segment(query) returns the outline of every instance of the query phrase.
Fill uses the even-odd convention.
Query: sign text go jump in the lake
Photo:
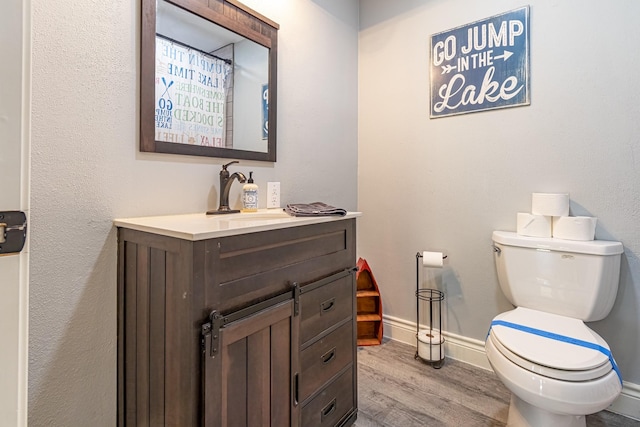
[[[431,104],[430,117],[434,118],[493,109],[526,105],[530,105],[529,66],[529,6],[521,8],[437,34],[431,35]]]

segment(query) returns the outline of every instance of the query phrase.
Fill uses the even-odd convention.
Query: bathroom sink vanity
[[[357,415],[355,261],[356,217],[361,214],[352,212],[343,217],[296,218],[265,210],[256,213],[210,216],[203,214],[166,216],[114,220],[118,230],[118,425],[125,426],[347,426],[354,422]]]

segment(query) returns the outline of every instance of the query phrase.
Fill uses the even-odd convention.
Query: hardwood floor
[[[420,360],[415,359],[415,347],[402,343],[385,339],[380,346],[358,347],[358,419],[354,425],[358,427],[389,427],[462,426],[466,427],[483,426],[506,426],[510,393],[493,373],[455,360],[447,359],[441,369],[435,369]],[[623,427],[640,426],[640,422],[606,411],[587,416],[587,427]]]

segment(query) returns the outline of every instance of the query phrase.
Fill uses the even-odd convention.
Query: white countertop
[[[349,212],[344,216],[291,217],[280,209],[259,209],[258,212],[253,212],[217,215],[207,215],[203,213],[115,219],[114,225],[125,228],[188,240],[194,241],[264,231],[335,221],[353,218],[361,216],[361,212]]]

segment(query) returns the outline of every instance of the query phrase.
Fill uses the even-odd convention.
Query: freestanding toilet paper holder
[[[430,364],[434,369],[439,369],[443,366],[445,357],[444,350],[444,338],[441,334],[442,318],[442,302],[444,299],[444,293],[439,290],[427,288],[420,288],[420,259],[423,255],[419,251],[416,255],[416,312],[416,350],[415,359],[419,358],[425,362]],[[429,322],[427,327],[420,331],[420,311],[421,301],[426,302],[425,306],[428,306],[428,312]]]

